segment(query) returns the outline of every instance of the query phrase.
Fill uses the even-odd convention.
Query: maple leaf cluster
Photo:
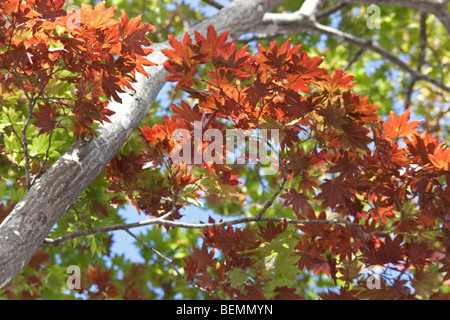
[[[146,288],[142,288],[142,274],[146,272],[147,268],[141,264],[133,264],[130,270],[124,273],[122,281],[117,281],[115,273],[115,270],[106,268],[98,263],[95,267],[88,263],[86,270],[82,270],[79,274],[79,279],[73,279],[74,291],[80,296],[94,300],[118,299],[127,300],[142,300]],[[5,296],[10,300],[36,300],[45,298],[43,291],[51,286],[67,286],[67,277],[59,280],[47,269],[54,265],[50,253],[46,252],[41,248],[33,257],[25,269],[20,276],[20,281],[10,282],[3,288]],[[84,254],[91,255],[90,250],[87,246],[79,247],[82,256]]]
[[[154,28],[149,24],[140,24],[141,18],[137,17],[129,20],[123,11],[120,19],[115,18],[116,7],[105,8],[105,2],[99,2],[94,8],[84,3],[80,9],[69,12],[63,11],[64,0],[13,0],[0,3],[0,67],[1,93],[22,94],[26,96],[30,111],[36,119],[34,125],[40,129],[40,133],[49,133],[66,118],[72,119],[74,135],[77,139],[96,135],[93,122],[110,122],[109,118],[114,112],[108,108],[109,99],[122,102],[118,94],[132,88],[136,71],[147,75],[143,67],[154,64],[144,57],[153,51],[146,47],[152,45],[146,34]]]
[[[22,283],[17,284],[9,283],[4,287],[5,295],[9,300],[35,300],[41,298],[40,290],[47,284],[45,280],[46,274],[46,268],[52,264],[49,253],[45,253],[40,249],[33,257],[30,261],[28,265],[28,270],[22,274]],[[27,290],[26,288],[24,291],[23,286],[25,282]],[[17,287],[21,287],[21,290],[16,290]]]
[[[172,49],[162,51],[170,58],[164,65],[171,74],[165,79],[176,83],[175,88],[189,94],[197,103],[192,107],[184,100],[180,106],[172,105],[173,116],[164,118],[163,123],[139,128],[148,147],[138,156],[141,164],[127,173],[119,168],[110,172],[112,179],[123,188],[125,179],[134,179],[147,170],[161,170],[162,189],[149,198],[144,188],[128,188],[128,193],[142,208],[159,209],[159,214],[170,213],[169,198],[174,195],[178,205],[184,205],[183,197],[211,199],[249,199],[245,188],[240,188],[239,171],[242,167],[192,160],[191,165],[173,163],[170,152],[184,139],[174,139],[172,134],[178,129],[189,131],[191,147],[205,151],[211,142],[201,141],[195,145],[194,122],[200,122],[204,130],[211,128],[223,132],[227,128],[250,129],[277,129],[280,133],[280,173],[267,179],[284,187],[274,204],[282,204],[271,216],[282,220],[276,226],[272,221],[239,228],[209,228],[201,232],[204,241],[201,249],[193,247],[193,255],[184,259],[188,279],[211,292],[219,292],[233,298],[301,298],[293,283],[297,279],[278,275],[268,264],[269,259],[282,260],[287,273],[298,274],[305,272],[327,276],[339,290],[320,295],[325,299],[369,299],[373,298],[408,299],[419,297],[441,298],[445,296],[438,288],[449,279],[450,253],[450,191],[447,184],[450,177],[450,151],[428,133],[419,131],[420,121],[410,121],[410,110],[398,115],[392,111],[386,122],[376,114],[377,106],[353,92],[353,77],[340,69],[331,73],[320,67],[321,58],[309,56],[287,40],[284,44],[271,43],[268,49],[258,45],[258,54],[249,53],[247,46],[239,48],[235,42],[226,42],[226,32],[218,36],[213,27],[209,27],[206,37],[195,31],[195,42],[187,33],[181,42],[169,36]],[[378,265],[383,271],[379,275],[382,286],[376,290],[366,286],[374,275],[371,270]],[[284,256],[280,250],[274,259],[272,248],[282,248],[277,241],[289,243],[289,254]]]
[[[126,283],[124,288],[118,288],[114,283],[111,274],[112,270],[103,270],[102,266],[98,265],[95,267],[89,264],[87,271],[82,273],[80,289],[76,290],[81,294],[85,294],[91,299],[108,299],[121,298],[124,300],[142,300],[137,289],[130,289]],[[128,274],[125,277],[125,281],[130,278]]]

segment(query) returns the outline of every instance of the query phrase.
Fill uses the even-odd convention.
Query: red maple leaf
[[[105,76],[101,78],[102,82],[102,88],[104,92],[109,99],[111,98],[120,103],[122,103],[122,99],[119,97],[118,93],[121,93],[126,92],[117,84],[120,80],[119,78],[110,76]]]
[[[213,64],[216,68],[231,69],[240,75],[244,74],[246,73],[241,71],[244,70],[244,66],[248,59],[249,59],[249,55],[247,51],[247,45],[237,50],[222,51],[219,56],[213,57]]]
[[[259,227],[261,233],[265,240],[269,241],[269,242],[276,238],[278,235],[285,231],[287,226],[287,222],[284,220],[281,222],[276,226],[272,220],[271,219],[268,223],[267,221],[266,227],[260,226]]]
[[[151,53],[148,51],[144,51],[142,47],[150,46],[152,43],[146,36],[147,33],[152,31],[153,27],[149,24],[145,23],[139,26],[142,16],[140,15],[129,20],[125,12],[123,10],[121,18],[121,22],[119,26],[119,32],[120,36],[124,43],[132,49],[137,54],[142,56]],[[152,65],[156,65],[153,62]]]
[[[99,264],[95,269],[93,266],[89,265],[87,270],[86,275],[91,285],[98,285],[98,292],[92,293],[93,297],[100,297],[104,295],[108,298],[112,298],[118,296],[119,294],[117,287],[114,284],[110,283],[111,279],[110,274],[112,270],[103,271],[101,266]]]
[[[313,211],[313,208],[309,202],[308,197],[303,193],[301,193],[297,192],[294,188],[290,188],[288,192],[280,196],[285,199],[286,199],[284,203],[284,207],[287,207],[292,206],[292,208],[295,214],[300,217],[309,215],[307,214]]]
[[[428,163],[429,159],[429,155],[434,154],[434,150],[439,146],[438,140],[434,138],[428,133],[425,130],[422,134],[418,135],[419,134],[412,135],[408,137],[404,137],[404,140],[407,146],[409,151],[413,156],[418,157],[425,163]]]
[[[179,88],[180,86],[185,85],[189,88],[195,81],[191,79],[197,72],[193,58],[195,54],[193,50],[193,45],[192,40],[188,33],[186,33],[183,39],[183,43],[179,42],[174,36],[170,35],[168,37],[170,45],[174,49],[164,49],[160,51],[169,58],[164,64],[165,69],[172,73],[163,80],[174,82],[177,82],[175,90]]]
[[[206,40],[199,32],[195,31],[193,32],[195,33],[196,45],[193,50],[197,53],[194,57],[199,63],[206,62],[213,57],[224,51],[228,51],[228,47],[232,44],[229,41],[227,44],[226,40],[228,36],[228,31],[223,32],[218,37],[216,31],[212,25],[208,25],[207,34]]]
[[[187,279],[190,281],[194,280],[194,279],[197,274],[197,261],[194,256],[188,256],[183,259],[183,260],[185,264],[184,271],[185,271],[187,275]]]
[[[328,207],[332,208],[339,204],[345,206],[348,200],[353,197],[352,188],[349,182],[345,182],[334,179],[333,180],[325,179],[325,182],[320,185],[322,191],[315,197],[318,199],[324,199],[322,206],[323,208]]]
[[[208,228],[199,233],[203,235],[205,243],[210,246],[222,251],[225,255],[235,256],[237,252],[258,248],[261,242],[254,229],[248,225],[243,229],[230,227],[224,228]],[[213,223],[215,222],[211,217],[208,222]]]
[[[325,74],[322,78],[322,80],[315,84],[316,88],[322,93],[332,99],[334,95],[337,96],[347,92],[350,88],[354,87],[353,80],[353,76],[348,74],[342,69],[337,69],[331,74]]]
[[[403,259],[405,247],[404,249],[403,237],[397,235],[394,239],[388,236],[384,241],[380,242],[379,246],[375,247],[371,242],[370,249],[366,254],[367,262],[373,265],[383,265],[387,263],[396,263]]]
[[[282,286],[284,287],[275,287],[277,288],[273,291],[278,294],[275,296],[275,300],[303,300],[303,297],[299,296],[301,295],[296,294],[296,289],[294,288],[290,288],[286,286]]]
[[[196,121],[201,121],[202,117],[202,114],[200,113],[198,105],[194,106],[191,110],[191,108],[186,102],[182,101],[180,107],[178,107],[174,104],[170,104],[171,108],[175,112],[175,116],[180,118],[191,124],[192,124]]]
[[[66,15],[66,12],[61,8],[64,4],[65,0],[34,0],[29,2],[34,2],[34,9],[41,15],[43,19],[53,19]]]
[[[39,111],[33,112],[33,114],[36,118],[38,120],[34,122],[34,125],[40,129],[39,133],[42,134],[46,132],[50,131],[54,129],[57,123],[57,120],[56,120],[59,115],[55,107],[52,106],[48,103],[46,103],[42,105],[38,105],[39,109]]]
[[[302,45],[298,45],[291,48],[289,38],[285,43],[280,46],[278,46],[277,42],[273,41],[271,42],[269,47],[267,50],[262,46],[258,44],[258,50],[260,57],[260,62],[274,69],[280,69],[291,59],[292,55],[297,54],[301,46]]]
[[[339,132],[338,134],[342,142],[342,147],[346,150],[348,149],[355,153],[359,151],[369,153],[370,151],[367,145],[373,140],[367,135],[370,133],[369,129],[365,127],[361,121],[353,121],[342,125],[342,132]]]
[[[208,252],[208,248],[204,243],[201,250],[195,247],[193,247],[193,256],[196,260],[196,267],[199,273],[200,272],[205,272],[208,267],[216,266],[215,265],[217,261],[217,258],[214,258],[214,249],[210,250],[210,252]]]

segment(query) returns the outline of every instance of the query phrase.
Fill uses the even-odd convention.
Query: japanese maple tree
[[[119,152],[86,195],[58,222],[58,226],[31,261],[25,278],[9,284],[3,289],[6,297],[37,298],[50,278],[45,269],[59,274],[51,259],[49,246],[68,241],[77,248],[79,263],[87,266],[77,292],[90,298],[145,299],[145,278],[162,276],[150,273],[152,265],[131,265],[118,282],[113,276],[114,271],[103,266],[95,255],[108,251],[105,244],[112,240],[103,233],[123,229],[141,244],[146,253],[163,260],[167,269],[174,270],[173,277],[213,299],[308,299],[309,281],[324,289],[318,296],[323,299],[448,299],[450,274],[450,192],[448,186],[450,175],[450,152],[446,146],[420,127],[420,121],[411,121],[410,109],[383,117],[368,96],[360,96],[352,75],[342,69],[328,70],[322,67],[323,58],[310,55],[289,40],[253,48],[228,40],[228,32],[218,33],[211,24],[205,34],[195,31],[178,40],[168,35],[170,48],[160,50],[167,58],[163,65],[169,75],[165,78],[183,98],[180,102],[170,104],[170,112],[157,124],[142,123],[136,133],[134,145]],[[83,5],[80,12],[64,12],[62,0],[14,0],[0,4],[0,64],[2,117],[2,161],[10,161],[13,172],[6,177],[29,189],[44,175],[50,163],[60,155],[54,150],[55,136],[67,135],[71,141],[95,139],[97,123],[108,122],[113,113],[108,107],[111,101],[121,102],[120,93],[133,89],[137,72],[147,76],[154,63],[149,60],[151,42],[145,35],[154,28],[138,18],[129,19],[124,12],[119,18],[101,2],[94,7]],[[256,145],[270,149],[271,163],[264,162],[250,151],[239,164],[226,162],[232,152],[226,132],[264,132],[268,129],[271,134]],[[146,220],[126,225],[110,212],[127,202],[131,203]],[[197,223],[186,223],[189,205],[204,205],[222,215]],[[167,258],[149,243],[164,238],[175,259]],[[153,226],[148,238],[138,237],[130,229],[147,225]],[[0,204],[0,219],[6,219],[17,201]],[[57,259],[76,254],[61,248]]]

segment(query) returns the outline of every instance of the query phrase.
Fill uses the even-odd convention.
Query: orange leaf
[[[115,16],[116,7],[109,7],[107,10],[106,7],[105,2],[100,2],[93,8],[89,5],[82,4],[80,18],[81,16],[81,24],[86,28],[106,29],[110,28],[114,25],[117,24],[117,20],[111,18]]]
[[[390,121],[382,123],[386,137],[390,139],[395,139],[419,132],[416,128],[420,123],[420,121],[413,121],[409,122],[410,116],[410,110],[406,110],[399,118],[392,110],[388,118]]]
[[[439,169],[449,171],[450,169],[450,148],[444,149],[440,145],[439,147],[435,149],[433,155],[429,155],[429,159],[434,166]]]

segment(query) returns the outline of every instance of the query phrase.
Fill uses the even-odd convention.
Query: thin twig
[[[319,21],[329,17],[331,15],[340,10],[346,9],[345,8],[349,5],[346,3],[342,3],[328,9],[324,10],[320,12],[316,15],[316,19]]]
[[[169,263],[175,271],[178,277],[185,281],[199,290],[206,293],[210,296],[215,299],[220,300],[220,296],[219,298],[215,293],[208,290],[200,286],[193,281],[189,280],[179,271],[177,267],[171,259],[164,255],[160,252],[147,243],[127,229],[125,229],[126,232],[145,247],[146,248],[150,250],[154,253],[160,258]]]
[[[22,129],[22,139],[23,143],[22,145],[24,154],[25,170],[26,187],[28,191],[30,189],[32,185],[31,180],[31,175],[30,162],[28,150],[28,143],[27,130],[31,122],[33,115],[32,115],[34,107],[34,102],[32,98],[27,95],[25,90],[25,93],[28,99],[29,103],[29,109],[28,111],[29,113],[24,126]]]
[[[219,10],[220,10],[225,7],[216,1],[214,0],[201,0],[204,2],[218,9]]]
[[[273,203],[279,195],[284,188],[284,186],[287,180],[286,171],[284,167],[282,166],[280,166],[281,171],[283,176],[283,179],[280,185],[278,190],[273,195],[271,198],[264,206],[258,214],[257,217],[260,218],[261,218],[266,211]]]
[[[422,68],[425,63],[425,52],[427,45],[427,28],[426,24],[427,14],[426,12],[421,12],[420,15],[420,51],[419,55],[417,68],[417,72],[420,72]],[[405,103],[404,109],[408,109],[410,107],[412,95],[417,78],[413,76],[410,84],[407,91]]]
[[[363,54],[366,50],[366,49],[362,47],[362,48],[359,49],[348,63],[344,68],[345,71],[347,71]]]
[[[45,170],[45,166],[47,162],[49,159],[49,153],[51,148],[51,144],[52,136],[54,131],[53,128],[50,132],[49,137],[49,141],[45,156],[45,158],[42,162],[38,157],[40,163],[40,167],[38,173],[34,175],[32,182],[31,180],[31,185],[35,185],[34,184],[36,181],[41,175]]]

